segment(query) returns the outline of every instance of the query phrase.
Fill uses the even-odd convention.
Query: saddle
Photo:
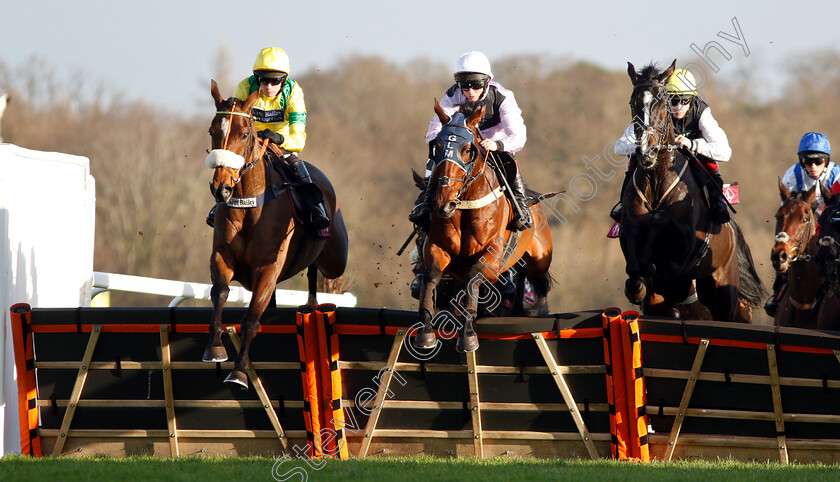
[[[269,168],[268,176],[271,193],[277,198],[285,189],[293,205],[293,215],[297,221],[308,228],[312,229],[309,217],[304,214],[310,212],[312,207],[324,201],[323,191],[314,183],[300,182],[291,167],[275,149],[273,145],[266,152],[265,157]],[[322,237],[329,237],[330,233],[328,228],[316,233]]]

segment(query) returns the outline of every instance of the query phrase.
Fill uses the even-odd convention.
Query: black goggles
[[[807,157],[803,156],[800,158],[800,162],[805,165],[814,165],[819,166],[823,165],[826,161],[826,157],[816,156],[811,156]]]
[[[690,104],[691,100],[691,98],[689,97],[671,96],[669,100],[670,100],[670,104],[675,107],[679,105],[686,105]]]
[[[471,89],[477,91],[483,89],[485,86],[485,81],[460,81],[456,83],[460,89],[465,91]]]
[[[257,80],[258,80],[260,84],[267,84],[275,86],[280,84],[285,81],[285,77],[281,78],[258,77]]]

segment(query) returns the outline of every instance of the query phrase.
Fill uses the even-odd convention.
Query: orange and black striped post
[[[613,307],[605,309],[602,315],[602,321],[604,332],[604,358],[606,374],[607,402],[608,400],[611,437],[611,458],[625,459],[629,456],[627,415],[626,392],[624,381],[624,366],[619,333],[621,310]]]
[[[343,389],[339,364],[339,344],[338,335],[335,330],[336,308],[335,304],[322,304],[317,307],[316,312],[318,332],[318,339],[321,363],[320,363],[322,386],[322,411],[325,423],[321,426],[331,429],[323,448],[324,454],[345,460],[350,457],[344,430],[345,423],[342,401]]]
[[[30,332],[31,310],[30,305],[23,303],[12,305],[10,310],[18,391],[18,404],[21,454],[37,457],[42,456],[40,436],[38,430],[39,417],[37,405],[37,390],[34,363],[34,349],[31,330]]]
[[[625,383],[627,391],[627,403],[630,456],[643,461],[650,461],[649,453],[646,408],[646,390],[642,362],[641,344],[638,321],[639,313],[634,311],[628,311],[621,314],[621,329],[622,347],[625,369]]]
[[[308,455],[315,457],[323,456],[320,442],[321,420],[319,385],[317,365],[318,355],[317,333],[313,314],[316,308],[307,304],[298,308],[296,316],[298,345],[301,363],[301,370],[304,404],[303,413],[309,446]]]

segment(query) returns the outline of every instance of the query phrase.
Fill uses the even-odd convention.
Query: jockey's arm
[[[497,143],[499,150],[514,153],[518,152],[524,147],[527,137],[527,131],[521,111],[516,102],[512,91],[504,91],[505,98],[499,108],[502,129],[494,133],[489,137]]]
[[[304,148],[306,139],[305,127],[306,125],[306,111],[303,92],[299,85],[296,84],[289,97],[286,109],[286,118],[288,122],[288,132],[285,141],[281,147],[285,150],[291,152],[299,152]]]
[[[697,139],[692,139],[692,146],[691,150],[696,154],[705,156],[717,162],[725,162],[731,159],[732,151],[725,133],[711,113],[711,109],[707,108],[702,114],[699,120],[699,125],[702,137]]]

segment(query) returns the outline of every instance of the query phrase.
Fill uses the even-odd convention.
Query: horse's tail
[[[737,257],[739,273],[739,299],[745,302],[748,306],[755,307],[759,305],[767,295],[767,291],[756,271],[749,247],[740,228],[734,220],[729,221],[736,234],[737,253]]]
[[[544,298],[547,294],[551,289],[555,281],[550,272],[546,271],[544,275],[537,277],[529,276],[529,278],[536,294]]]

